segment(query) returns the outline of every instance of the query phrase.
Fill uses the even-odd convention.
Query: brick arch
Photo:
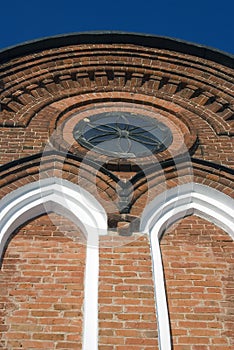
[[[138,173],[132,180],[134,187],[134,193],[130,204],[131,206],[131,213],[134,215],[140,215],[145,207],[157,196],[165,191],[187,183],[194,182],[202,185],[202,184],[214,189],[217,189],[222,192],[233,198],[234,197],[233,178],[233,170],[229,168],[210,162],[205,161],[194,158],[190,158],[188,155],[183,159],[176,158],[168,162],[157,164],[157,163],[151,168],[145,169],[145,176],[142,176]]]
[[[234,113],[232,101],[233,95],[231,90],[232,82],[232,70],[228,67],[224,67],[220,64],[198,57],[192,53],[183,54],[165,49],[147,47],[143,49],[137,45],[131,45],[126,42],[121,45],[117,44],[108,45],[107,43],[90,45],[86,44],[68,45],[50,50],[45,49],[30,55],[25,55],[23,61],[19,58],[5,62],[2,69],[1,80],[1,110],[0,114],[3,125],[25,127],[36,114],[40,110],[54,101],[58,101],[66,97],[79,95],[83,92],[87,93],[101,91],[116,91],[138,93],[142,93],[146,96],[155,95],[170,101],[175,101],[179,105],[184,105],[193,112],[198,110],[201,116],[207,120],[215,129],[217,133],[228,135],[232,131],[232,122]]]
[[[123,93],[143,93],[146,97],[154,96],[169,102],[174,102],[177,106],[184,107],[190,112],[198,114],[212,126],[218,135],[228,135],[233,133],[232,123],[234,111],[232,105],[232,97],[222,97],[212,93],[201,87],[195,87],[188,83],[182,83],[179,78],[176,84],[174,80],[172,85],[169,80],[164,77],[152,79],[152,87],[148,82],[148,86],[141,87],[141,81],[137,82],[138,77],[126,87],[118,79],[115,86],[109,85],[109,82],[106,86],[99,83],[95,86],[89,79],[89,75],[87,75],[88,83],[88,87],[85,82],[78,88],[57,86],[55,91],[46,90],[46,85],[38,92],[33,93],[37,98],[28,94],[20,100],[16,96],[12,102],[8,101],[6,105],[2,103],[2,119],[1,124],[9,127],[15,125],[19,127],[27,127],[30,122],[40,110],[50,106],[55,102],[61,101],[72,96],[75,97],[85,93],[88,95],[97,92],[101,92],[110,93],[114,90]],[[9,100],[9,98],[3,98],[3,101]],[[160,87],[161,80],[164,88]],[[67,86],[71,85],[68,79]],[[28,103],[23,103],[24,99]],[[213,91],[214,87],[209,89]],[[171,85],[174,86],[172,90]]]
[[[14,190],[32,182],[35,182],[41,179],[47,179],[51,177],[57,177],[61,179],[67,180],[75,185],[79,185],[84,188],[98,200],[107,211],[107,208],[113,212],[118,211],[116,200],[116,187],[119,180],[118,177],[106,169],[103,169],[102,165],[90,160],[83,161],[82,157],[73,157],[69,154],[65,154],[60,152],[49,151],[42,154],[36,154],[32,156],[23,158],[19,161],[14,161],[0,167],[1,178],[0,181],[0,197],[2,197]]]
[[[151,243],[155,289],[156,302],[158,313],[158,326],[160,337],[159,342],[162,350],[166,350],[171,349],[171,340],[169,319],[168,312],[168,307],[166,297],[164,279],[163,267],[159,241],[166,229],[173,223],[186,216],[194,214],[213,222],[230,234],[234,241],[234,199],[214,189],[207,186],[194,183],[187,183],[187,184],[176,187],[156,197],[145,209],[141,217],[140,230],[149,234]]]

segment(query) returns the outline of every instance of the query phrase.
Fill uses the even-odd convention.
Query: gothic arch
[[[99,261],[98,236],[106,233],[107,227],[107,217],[105,211],[93,196],[79,186],[73,184],[66,180],[55,178],[50,178],[28,184],[12,192],[4,197],[0,202],[1,213],[0,216],[0,259],[2,257],[6,244],[12,234],[16,229],[29,220],[38,216],[44,213],[53,212],[66,216],[81,228],[86,237],[87,242],[85,281],[84,313],[83,336],[83,350],[93,349],[97,349],[98,343],[98,283]]]
[[[161,350],[167,350],[171,349],[171,341],[168,308],[165,289],[163,267],[160,246],[160,239],[168,226],[186,216],[194,214],[213,222],[224,230],[234,239],[234,199],[214,189],[207,186],[195,183],[189,183],[187,184],[175,187],[163,193],[154,199],[145,209],[141,218],[140,230],[149,234],[152,254],[154,280],[155,284],[155,294],[157,309],[157,315],[159,334],[159,342]]]

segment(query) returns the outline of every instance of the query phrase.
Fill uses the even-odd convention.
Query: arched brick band
[[[156,300],[160,350],[171,350],[171,345],[170,326],[164,279],[163,267],[159,242],[167,227],[176,221],[186,216],[194,214],[210,221],[214,223],[226,231],[234,239],[234,200],[221,192],[203,185],[195,183],[189,183],[171,189],[155,198],[145,209],[141,218],[140,230],[150,235],[151,248]]]
[[[9,127],[16,126],[25,128],[41,109],[48,107],[55,101],[61,101],[65,98],[98,91],[109,92],[117,91],[135,93],[143,93],[147,96],[156,96],[185,107],[192,112],[197,112],[221,135],[230,135],[233,131],[233,94],[231,90],[232,80],[233,56],[206,48],[167,38],[119,33],[97,33],[92,35],[76,34],[64,37],[46,39],[5,50],[0,53],[0,62],[4,63],[1,70],[0,84],[1,96],[0,124]],[[22,61],[19,55],[26,55]],[[14,65],[10,62],[14,58]],[[141,49],[144,44],[146,49]]]

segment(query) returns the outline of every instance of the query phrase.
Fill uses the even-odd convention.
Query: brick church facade
[[[76,34],[47,38],[0,51],[0,250],[1,260],[0,283],[0,348],[6,350],[30,349],[135,350],[231,350],[234,346],[234,161],[233,153],[234,117],[234,56],[209,48],[168,38],[124,33],[106,32]]]

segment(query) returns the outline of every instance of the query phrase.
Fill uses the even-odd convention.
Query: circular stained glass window
[[[87,148],[99,153],[114,157],[123,158],[132,158],[146,156],[163,151],[169,147],[173,139],[170,129],[164,124],[156,119],[151,118],[144,115],[127,112],[105,112],[93,115],[80,121],[75,127],[73,131],[74,137],[78,143]]]

